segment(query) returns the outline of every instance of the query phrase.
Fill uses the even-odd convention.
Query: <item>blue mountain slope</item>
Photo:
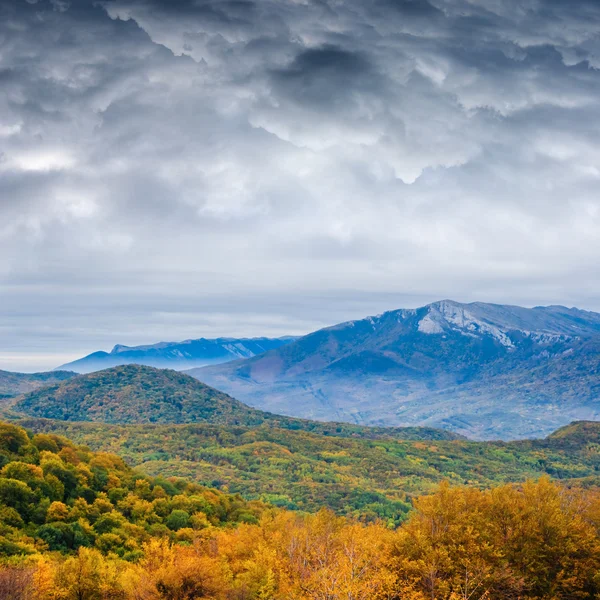
[[[416,309],[391,311],[378,316],[345,323],[321,330],[259,356],[222,365],[192,370],[191,374],[253,406],[279,413],[316,419],[349,421],[363,424],[424,425],[449,428],[471,437],[484,439],[541,436],[573,420],[600,419],[600,314],[561,306],[528,308],[480,303],[465,304],[444,300]]]

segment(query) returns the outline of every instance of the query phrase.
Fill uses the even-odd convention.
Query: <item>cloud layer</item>
[[[344,319],[445,297],[529,304],[564,303],[600,310],[600,5],[594,0],[203,0],[3,1],[0,14],[0,369],[52,366],[65,356],[112,345],[201,336],[299,333]]]

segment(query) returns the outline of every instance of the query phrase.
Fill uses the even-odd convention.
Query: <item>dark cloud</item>
[[[332,106],[352,102],[352,95],[359,93],[368,94],[375,90],[379,94],[383,93],[383,83],[371,64],[362,54],[345,50],[332,44],[303,50],[287,65],[272,72],[272,80],[278,93],[292,99],[298,104],[322,106],[326,111],[331,111]]]
[[[429,19],[443,16],[443,12],[426,0],[379,0],[382,9],[393,9],[399,11],[403,16],[412,17],[425,18]]]
[[[362,55],[346,51],[341,48],[330,45],[317,48],[306,49],[296,56],[287,69],[281,71],[281,76],[292,79],[301,79],[310,81],[314,76],[320,76],[337,78],[339,77],[352,79],[360,77],[370,71],[370,64]]]
[[[263,0],[254,2],[213,0],[4,1],[0,3],[0,337],[0,367],[52,366],[68,355],[113,345],[198,336],[296,333],[339,320],[444,297],[530,304],[561,303],[599,309],[600,219],[600,130],[600,4],[594,1],[513,0]]]

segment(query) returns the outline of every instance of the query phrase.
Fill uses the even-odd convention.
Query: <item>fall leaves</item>
[[[597,491],[563,488],[543,478],[537,483],[529,482],[520,487],[504,486],[485,491],[467,488],[452,488],[443,484],[439,493],[418,499],[413,517],[399,531],[393,550],[395,569],[426,598],[518,599],[523,598],[556,599],[593,598],[600,590],[600,549],[598,509],[600,505],[600,496]]]
[[[6,566],[0,574],[0,598],[19,600],[372,600],[545,600],[597,599],[600,592],[600,497],[598,490],[567,489],[545,479],[517,487],[504,486],[486,491],[442,485],[437,493],[419,499],[409,520],[396,531],[377,523],[361,524],[324,510],[310,516],[288,511],[265,511],[259,523],[226,528],[208,527],[197,530],[181,545],[163,537],[154,537],[142,545],[142,555],[137,561],[126,561],[109,552],[106,556],[97,549],[83,548],[68,557],[46,553],[24,560],[21,565]],[[1,594],[12,581],[12,595]]]

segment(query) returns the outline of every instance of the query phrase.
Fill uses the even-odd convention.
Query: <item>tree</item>
[[[76,556],[68,559],[61,564],[56,572],[55,581],[56,588],[65,600],[126,600],[127,597],[123,585],[123,565],[116,560],[106,560],[101,553],[94,549],[80,548]]]
[[[190,521],[190,517],[189,513],[183,510],[176,509],[171,512],[171,514],[167,517],[166,524],[171,530],[176,531],[182,528],[189,527]]]

